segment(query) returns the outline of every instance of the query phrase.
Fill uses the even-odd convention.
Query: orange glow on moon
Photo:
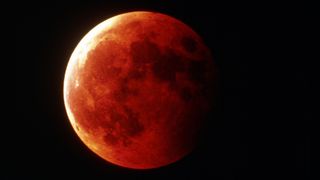
[[[113,17],[101,23],[92,29],[79,43],[72,54],[66,69],[64,83],[64,101],[68,117],[74,130],[87,147],[102,158],[111,163],[124,167],[135,169],[147,169],[161,167],[177,161],[192,151],[196,142],[196,138],[202,122],[211,107],[212,87],[214,76],[213,64],[210,52],[201,39],[191,28],[179,21],[169,16],[158,13],[146,12],[130,12]]]

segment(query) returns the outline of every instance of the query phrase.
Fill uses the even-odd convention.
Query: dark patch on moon
[[[133,136],[137,135],[143,131],[144,129],[143,125],[139,122],[139,115],[138,113],[133,111],[133,110],[126,106],[124,106],[125,118],[122,119],[121,127],[123,128],[124,132],[127,136]]]
[[[127,86],[124,86],[120,85],[120,87],[116,90],[114,90],[113,94],[112,98],[113,97],[115,101],[125,101],[127,98],[129,94],[128,93],[130,92]]]
[[[128,74],[128,79],[141,79],[145,78],[146,69],[148,64],[155,78],[161,82],[167,83],[172,90],[176,90],[182,99],[187,102],[195,98],[198,94],[194,94],[189,88],[185,87],[178,87],[176,83],[176,73],[181,72],[187,74],[191,82],[196,84],[197,87],[202,88],[202,84],[206,81],[205,77],[206,65],[206,61],[203,59],[189,59],[180,55],[175,52],[175,49],[168,48],[162,51],[160,49],[157,44],[152,42],[146,38],[144,40],[136,41],[131,44],[130,51],[132,56],[132,60],[134,67]],[[185,50],[191,53],[196,51],[198,49],[196,40],[190,37],[186,36],[181,39],[182,45]],[[125,88],[119,92],[128,93],[128,92]],[[122,96],[129,95],[127,94]]]
[[[193,38],[189,37],[184,37],[181,39],[181,43],[184,49],[188,52],[192,53],[196,51],[197,49],[197,43]]]
[[[140,134],[144,131],[144,126],[140,123],[139,118],[139,114],[135,112],[131,109],[128,107],[124,105],[123,107],[122,105],[122,111],[110,111],[110,119],[112,120],[107,123],[104,123],[104,127],[102,127],[106,129],[106,132],[103,138],[104,138],[104,142],[109,145],[115,145],[120,143],[125,146],[129,145],[131,141],[130,140],[131,137],[134,137]]]
[[[133,63],[133,67],[136,68],[142,68],[140,67],[146,65],[144,64],[153,63],[160,55],[160,51],[158,47],[155,43],[150,42],[150,41],[146,39],[144,40],[138,41],[131,43],[130,48],[130,52],[132,56]]]
[[[128,84],[128,78],[124,78],[119,80],[120,81],[119,86],[116,90],[114,90],[112,98],[113,97],[116,101],[120,101],[122,102],[126,100],[130,96],[137,96],[138,94],[138,90],[136,89],[130,88]]]
[[[133,42],[130,47],[130,52],[132,56],[133,68],[138,69],[144,68],[147,65],[151,65],[151,68],[154,75],[158,80],[163,81],[169,82],[169,84],[175,83],[176,73],[179,72],[184,71],[184,67],[183,58],[175,53],[173,49],[166,49],[162,54],[157,44],[150,41],[146,38],[146,39],[139,41]],[[132,72],[129,73],[129,77],[131,75],[137,78],[143,78],[144,76],[141,71],[132,69]]]
[[[141,80],[145,78],[146,74],[147,73],[143,70],[145,69],[133,69],[129,71],[128,76],[129,79]]]
[[[176,80],[176,76],[175,76],[177,72],[180,72],[184,70],[182,59],[182,58],[175,53],[174,52],[173,50],[169,49],[163,54],[162,54],[158,60],[153,63],[152,69],[154,74],[159,80],[168,81],[173,84]]]

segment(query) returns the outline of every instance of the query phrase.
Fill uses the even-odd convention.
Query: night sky
[[[207,1],[184,2],[163,0],[132,1],[89,1],[75,4],[63,2],[47,2],[18,4],[15,28],[15,99],[14,114],[16,126],[15,131],[19,133],[6,137],[14,145],[9,144],[6,166],[1,171],[0,179],[26,178],[31,179],[63,179],[67,177],[86,179],[163,179],[174,178],[197,179],[264,179],[306,179],[311,176],[310,169],[310,148],[311,122],[313,118],[312,90],[313,84],[310,78],[315,72],[309,69],[311,65],[305,60],[298,57],[302,54],[300,38],[296,36],[297,28],[306,26],[298,11],[280,5],[276,6],[264,4],[242,4],[214,3]],[[156,11],[175,17],[193,28],[203,39],[206,45],[211,49],[218,72],[217,88],[215,106],[201,135],[201,140],[193,152],[181,160],[168,166],[152,170],[132,170],[116,166],[108,163],[89,150],[78,138],[71,126],[65,111],[63,99],[63,81],[65,69],[71,54],[82,37],[97,24],[115,15],[136,10]]]

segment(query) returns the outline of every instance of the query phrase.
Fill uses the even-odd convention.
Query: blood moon
[[[120,166],[136,169],[145,169],[161,167],[177,161],[190,152],[194,147],[197,134],[201,122],[210,108],[210,101],[212,93],[213,65],[209,50],[203,43],[201,39],[191,28],[179,21],[166,15],[150,12],[130,12],[113,17],[101,23],[92,29],[79,43],[72,54],[66,69],[64,84],[64,102],[69,119],[76,133],[88,148],[107,161]]]

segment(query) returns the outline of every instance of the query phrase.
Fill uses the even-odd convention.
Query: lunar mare
[[[211,108],[212,96],[212,88],[214,77],[214,68],[211,55],[201,38],[189,27],[176,19],[159,13],[147,12],[131,12],[116,16],[105,21],[93,28],[79,43],[72,54],[67,67],[64,82],[64,100],[67,113],[73,128],[82,141],[95,153],[110,163],[129,168],[138,169],[156,168],[170,164],[182,158],[194,148],[198,131],[204,118]]]

